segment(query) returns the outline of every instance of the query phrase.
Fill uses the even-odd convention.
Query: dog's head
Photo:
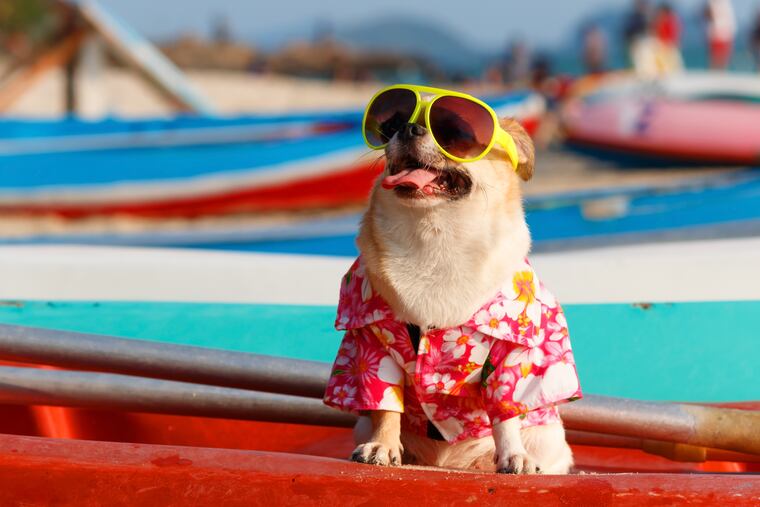
[[[526,181],[532,177],[534,165],[534,148],[530,137],[518,122],[512,119],[503,119],[500,124],[514,139],[518,153],[518,167],[514,170],[505,151],[498,144],[482,159],[474,162],[460,163],[449,159],[439,150],[425,126],[418,123],[405,125],[390,139],[385,150],[386,166],[381,183],[383,189],[393,193],[398,202],[404,206],[422,208],[439,206],[443,204],[468,199],[475,195],[482,195],[493,200],[499,195],[506,197],[510,190],[517,186],[517,176]]]

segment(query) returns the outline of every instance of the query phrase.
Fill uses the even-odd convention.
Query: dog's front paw
[[[403,450],[401,444],[393,445],[389,446],[379,442],[370,442],[358,446],[351,455],[351,461],[362,463],[386,466],[397,466],[401,465],[401,457]]]
[[[499,459],[497,461],[497,473],[510,474],[537,474],[542,472],[534,460],[526,454],[513,454],[503,460]]]

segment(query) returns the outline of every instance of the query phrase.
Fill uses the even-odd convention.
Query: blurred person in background
[[[493,84],[516,86],[530,86],[532,79],[532,57],[527,45],[522,40],[515,40],[508,47],[505,53],[489,67],[486,70],[483,77],[485,82]]]
[[[652,30],[657,42],[657,65],[659,74],[667,74],[679,71],[683,69],[683,62],[680,50],[681,28],[681,23],[677,14],[669,3],[663,2],[658,8],[652,23]]]
[[[518,40],[511,44],[506,61],[506,65],[504,77],[507,82],[523,86],[530,82],[531,74],[531,66],[532,60],[531,53],[526,43]]]
[[[631,63],[635,68],[636,64],[637,50],[642,43],[645,42],[649,35],[649,29],[651,13],[650,3],[646,0],[635,0],[633,9],[628,14],[625,21],[623,31],[623,36]]]
[[[760,71],[760,9],[756,15],[753,25],[750,32],[750,37],[749,46],[755,63],[756,69]]]
[[[595,25],[588,25],[583,32],[583,61],[585,70],[587,74],[600,74],[606,71],[607,45],[606,37],[600,28]]]
[[[652,32],[653,18],[651,3],[646,0],[635,0],[632,10],[628,13],[623,28],[623,35],[631,65],[636,75],[645,79],[655,78],[662,73],[658,59],[660,44]]]
[[[736,20],[731,0],[708,0],[705,10],[705,16],[707,24],[707,39],[709,54],[710,69],[722,70],[726,69],[730,62],[733,50],[734,39],[736,32]]]

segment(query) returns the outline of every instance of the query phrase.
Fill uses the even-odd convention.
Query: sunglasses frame
[[[384,93],[396,89],[408,90],[414,93],[416,97],[416,105],[408,123],[415,123],[419,120],[420,115],[424,113],[425,126],[431,134],[432,139],[439,150],[447,157],[459,163],[475,162],[485,157],[497,143],[506,151],[512,165],[516,169],[519,162],[517,149],[514,138],[500,126],[498,118],[494,110],[483,101],[473,96],[455,91],[431,87],[406,84],[397,84],[382,89],[373,95],[364,112],[362,123],[362,133],[364,140],[368,147],[374,150],[384,149],[388,143],[376,146],[368,140],[366,130],[366,123],[370,108],[378,97]],[[481,154],[475,157],[465,158],[455,156],[444,149],[435,138],[430,127],[430,111],[433,104],[439,99],[444,97],[455,97],[467,100],[483,107],[490,115],[493,121],[494,130],[490,142]],[[433,95],[429,100],[423,99],[422,94]]]

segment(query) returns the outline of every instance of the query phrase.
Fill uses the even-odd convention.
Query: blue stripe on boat
[[[34,190],[43,187],[58,185],[73,188],[80,186],[127,181],[145,182],[172,179],[182,179],[218,173],[241,173],[272,168],[277,165],[318,158],[326,154],[358,149],[363,146],[354,131],[350,131],[298,139],[237,144],[181,146],[163,149],[153,148],[116,149],[103,152],[91,151],[25,155],[14,155],[3,157],[0,162],[0,184],[3,192],[24,189]]]
[[[583,389],[589,393],[657,400],[706,401],[739,401],[760,399],[760,371],[757,367],[757,326],[755,316],[760,314],[760,301],[659,304],[644,307],[625,304],[569,305],[565,306]],[[332,328],[335,308],[328,306],[300,306],[172,303],[7,302],[0,306],[0,322],[120,336],[330,362],[334,357],[341,335]]]

